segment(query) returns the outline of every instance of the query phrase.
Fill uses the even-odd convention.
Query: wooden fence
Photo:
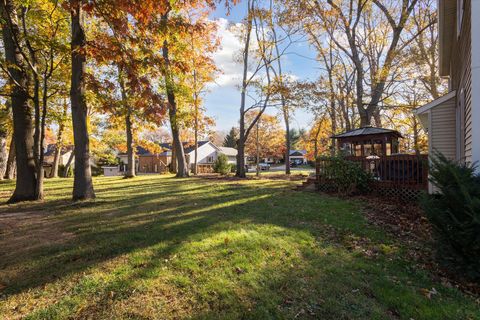
[[[383,156],[372,159],[368,159],[364,157],[347,157],[346,160],[356,163],[364,170],[368,172],[372,175],[374,181],[372,185],[372,190],[387,195],[398,195],[402,197],[411,198],[419,197],[420,192],[428,190],[428,155],[423,155],[419,156],[415,155],[393,155],[391,156]],[[333,179],[330,159],[317,159],[316,165],[317,187],[321,190],[328,190]]]

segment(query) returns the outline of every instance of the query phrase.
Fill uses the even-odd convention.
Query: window
[[[465,9],[464,4],[464,0],[457,0],[457,36],[460,36],[461,31],[462,27],[464,13]]]
[[[214,161],[214,157],[212,156],[208,156],[207,159],[207,163],[213,163]]]
[[[362,156],[362,145],[360,144],[356,144],[355,147],[355,156],[359,156],[358,157]]]

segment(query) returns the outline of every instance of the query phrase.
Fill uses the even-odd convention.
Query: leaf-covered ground
[[[76,204],[69,202],[72,180],[47,180],[45,202],[0,207],[0,319],[55,319],[329,319],[480,319],[480,306],[473,299],[452,288],[433,281],[431,276],[406,258],[407,248],[388,233],[367,223],[361,213],[361,204],[307,192],[292,191],[293,182],[276,179],[248,180],[244,181],[192,178],[178,181],[170,176],[141,176],[129,181],[116,177],[95,179],[97,201]],[[0,182],[0,196],[3,203],[14,187],[11,182]]]

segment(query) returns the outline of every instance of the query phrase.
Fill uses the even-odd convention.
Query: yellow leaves
[[[258,129],[260,157],[282,157],[285,152],[285,132],[278,118],[274,116],[266,114],[263,114],[258,122],[258,126],[254,126],[250,134],[246,143],[246,153],[251,156],[255,156],[257,149],[257,127]],[[246,114],[246,123],[250,124],[256,115],[255,111]]]

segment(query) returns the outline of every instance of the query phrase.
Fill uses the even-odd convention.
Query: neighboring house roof
[[[233,148],[226,148],[222,147],[220,148],[211,142],[207,140],[203,141],[198,141],[198,148],[199,148],[210,143],[214,148],[218,150],[225,149],[224,153],[229,156],[237,156],[237,150]],[[158,155],[163,156],[172,156],[172,145],[169,143],[160,143],[159,146],[164,150]],[[145,156],[154,155],[150,151],[140,146],[136,146],[136,156]],[[188,144],[187,142],[183,142],[185,155],[194,152],[195,148],[195,144]],[[118,156],[125,156],[127,153],[119,153]],[[228,154],[225,153],[228,152]]]
[[[306,150],[290,150],[290,156],[304,156],[308,153],[307,152]]]
[[[389,129],[374,127],[364,127],[362,128],[356,129],[340,134],[332,136],[334,138],[344,138],[353,137],[364,136],[382,134],[391,134],[399,136],[397,137],[402,137],[402,136],[398,131]]]
[[[137,156],[144,155],[151,155],[150,151],[140,146],[137,146],[136,149],[136,154]],[[119,153],[118,156],[125,156],[128,154],[126,153]]]
[[[48,144],[45,149],[44,156],[53,156],[55,153],[56,149],[56,145],[54,144]],[[73,150],[73,146],[66,146],[68,147],[63,146],[61,151],[61,155],[63,155]]]
[[[136,149],[136,154],[139,155],[149,155],[151,154],[150,151],[140,146],[137,146]]]
[[[195,147],[194,143],[193,145],[189,146],[184,149],[185,154],[189,154],[195,151]],[[205,145],[211,143],[213,147],[215,147],[217,149],[219,148],[214,145],[214,144],[209,141],[199,141],[198,144],[198,148],[200,148]]]
[[[439,46],[440,48],[439,53],[440,76],[450,76],[450,66],[452,50],[452,42],[453,36],[457,29],[455,25],[456,19],[456,10],[457,0],[438,0],[438,16],[439,38]]]
[[[430,130],[428,117],[429,111],[439,106],[441,106],[448,102],[450,100],[455,98],[456,96],[456,92],[455,90],[429,103],[414,110],[414,112],[419,118],[422,124],[422,125],[427,132]]]
[[[219,147],[219,152],[227,156],[237,156],[238,154],[238,150],[234,148],[228,147]]]
[[[171,150],[172,148],[172,147],[171,143],[160,143],[159,146],[163,149],[167,149]]]

